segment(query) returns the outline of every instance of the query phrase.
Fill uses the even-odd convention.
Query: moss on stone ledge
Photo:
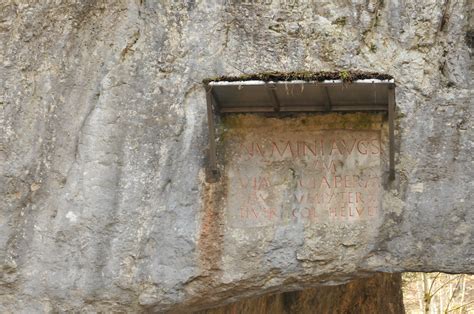
[[[345,82],[350,82],[362,79],[372,79],[389,80],[394,78],[390,75],[376,72],[367,72],[355,70],[354,71],[345,70],[341,71],[325,71],[313,72],[309,71],[295,72],[266,72],[251,74],[246,74],[239,76],[223,76],[212,78],[208,78],[203,80],[204,85],[210,82],[225,81],[246,81],[250,80],[273,81],[289,81],[293,80],[316,81],[320,82],[327,80],[341,80]]]

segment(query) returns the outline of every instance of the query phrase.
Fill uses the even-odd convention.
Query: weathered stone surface
[[[472,64],[469,43],[474,28],[470,1],[283,1],[136,1],[56,1],[32,2],[3,0],[0,4],[0,71],[1,75],[0,112],[0,310],[17,312],[143,310],[161,310],[214,305],[259,293],[282,291],[333,281],[343,282],[365,271],[421,271],[474,272],[474,249],[472,197]],[[337,241],[354,229],[327,231],[323,237],[297,223],[268,236],[262,228],[255,228],[232,238],[224,220],[222,184],[205,183],[207,132],[203,78],[265,71],[338,70],[347,68],[391,73],[397,81],[396,181],[382,187],[380,221],[366,240],[358,237],[355,245],[367,244],[363,250],[354,250],[352,244]],[[334,241],[332,247],[324,247],[323,240]]]

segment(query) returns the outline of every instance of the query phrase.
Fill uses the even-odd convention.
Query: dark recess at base
[[[211,309],[198,312],[200,314],[214,314],[235,313],[255,314],[270,313],[274,314],[293,313],[335,313],[352,313],[356,314],[365,313],[382,313],[386,314],[397,313],[405,313],[403,303],[400,274],[384,274],[380,273],[368,278],[354,280],[346,284],[337,286],[323,286],[300,291],[289,292],[258,297],[244,300],[221,307]]]

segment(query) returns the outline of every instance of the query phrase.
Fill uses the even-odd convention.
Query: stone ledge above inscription
[[[226,191],[228,195],[225,210],[226,221],[229,227],[238,228],[272,226],[299,223],[305,224],[336,223],[366,223],[378,218],[381,210],[381,185],[384,166],[386,134],[382,115],[352,114],[333,114],[329,115],[296,117],[279,119],[247,115],[225,118],[223,140]]]

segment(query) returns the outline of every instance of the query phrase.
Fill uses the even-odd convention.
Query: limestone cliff
[[[124,311],[184,309],[218,305],[257,294],[300,289],[326,283],[342,283],[357,276],[375,271],[419,271],[474,272],[474,215],[472,199],[472,55],[473,13],[471,1],[394,0],[312,1],[308,0],[134,1],[27,1],[1,0],[0,5],[0,210],[0,312]],[[341,71],[347,69],[388,73],[395,77],[397,106],[396,133],[396,179],[384,187],[382,216],[374,234],[348,245],[335,240],[329,249],[334,258],[328,261],[317,260],[321,241],[316,233],[306,233],[302,227],[276,228],[271,242],[264,241],[258,228],[231,238],[216,206],[218,185],[205,182],[207,135],[206,103],[203,78],[273,71]],[[233,259],[238,255],[241,261],[259,261],[252,267]],[[365,249],[353,253],[352,244]],[[304,259],[296,252],[304,245]],[[216,243],[225,249],[216,255]],[[241,251],[231,243],[237,243],[247,250]],[[344,235],[342,228],[333,239]]]

